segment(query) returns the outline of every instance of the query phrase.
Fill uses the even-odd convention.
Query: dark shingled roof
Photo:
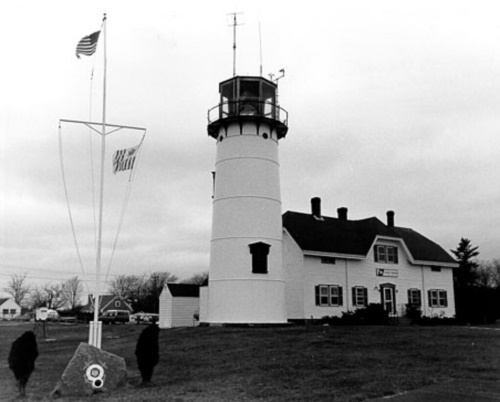
[[[378,219],[374,217],[361,220],[344,220],[324,216],[320,220],[309,214],[287,211],[283,216],[283,225],[298,244],[302,250],[351,255],[366,256],[376,237],[380,236],[398,238],[404,241],[414,260],[443,263],[457,263],[445,250],[435,243],[411,229],[396,227],[388,227]]]
[[[456,263],[458,262],[450,256],[442,247],[415,231],[409,228],[394,227],[394,231],[402,238],[413,256],[414,260],[424,261]]]
[[[173,297],[199,297],[199,285],[189,284],[182,284],[168,283],[167,285],[169,290]]]

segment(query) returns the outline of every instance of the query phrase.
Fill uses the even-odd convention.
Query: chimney
[[[338,219],[340,220],[347,221],[348,219],[348,209],[345,207],[341,207],[337,209],[338,215]]]
[[[386,216],[387,214],[387,226],[392,228],[393,226],[394,228],[394,215],[395,215],[394,211],[387,211]]]
[[[311,212],[313,216],[317,218],[321,218],[321,198],[317,197],[315,197],[311,199]]]

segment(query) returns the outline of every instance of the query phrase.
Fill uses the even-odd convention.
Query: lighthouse
[[[219,84],[220,99],[218,104],[208,111],[208,135],[215,140],[216,146],[213,197],[213,210],[207,307],[207,324],[278,324],[286,322],[285,285],[282,250],[282,217],[280,187],[280,167],[278,153],[279,141],[286,136],[288,129],[288,113],[277,104],[277,83],[259,76],[235,76]]]

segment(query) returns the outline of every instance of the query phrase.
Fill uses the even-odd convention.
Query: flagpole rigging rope
[[[64,190],[67,206],[73,238],[77,254],[83,277],[87,293],[89,293],[89,287],[86,279],[84,265],[81,257],[80,250],[78,242],[76,235],[75,228],[70,205],[66,179],[64,168],[63,150],[62,141],[62,132],[61,123],[59,123],[59,148],[61,168]]]

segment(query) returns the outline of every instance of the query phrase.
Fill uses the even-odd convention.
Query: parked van
[[[107,310],[103,315],[99,317],[99,320],[103,322],[103,324],[129,323],[130,321],[130,315],[129,311],[125,310]]]

